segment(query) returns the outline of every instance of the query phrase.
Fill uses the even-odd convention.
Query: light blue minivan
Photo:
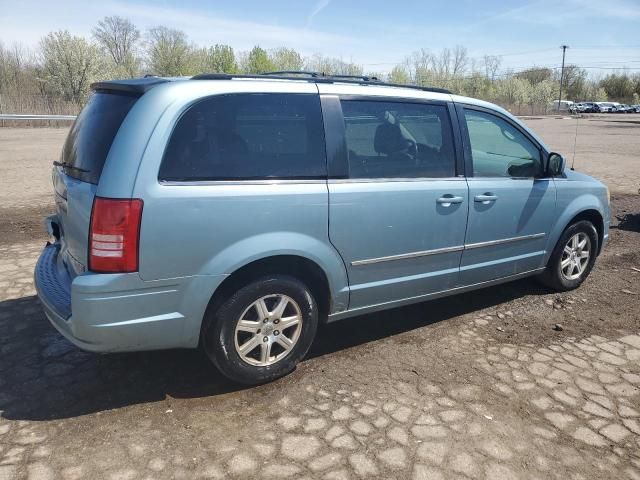
[[[281,72],[277,75],[238,75],[206,74],[181,79],[151,78],[95,83],[90,99],[72,127],[52,175],[58,213],[46,219],[50,238],[36,266],[36,287],[48,318],[63,335],[82,349],[103,352],[202,347],[221,372],[237,382],[252,384],[269,381],[293,370],[312,344],[318,324],[536,275],[555,290],[576,289],[589,274],[608,237],[610,211],[607,187],[594,179],[564,168],[566,163],[521,122],[497,106],[439,89],[390,85],[365,77],[329,77],[313,73]]]

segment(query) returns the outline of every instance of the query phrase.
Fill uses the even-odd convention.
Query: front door
[[[472,175],[468,177],[470,205],[465,247],[461,263],[460,284],[469,285],[531,271],[542,268],[547,240],[555,215],[556,191],[552,178],[544,178],[544,169],[541,148],[527,135],[506,117],[497,115],[485,110],[464,107],[463,137],[470,155]]]
[[[391,100],[369,99],[342,99],[335,105],[345,119],[335,131],[326,128],[328,137],[334,134],[343,137],[345,165],[342,177],[329,179],[329,229],[331,241],[343,258],[348,272],[350,287],[350,309],[356,309],[424,295],[453,287],[457,282],[466,226],[468,206],[468,186],[463,176],[457,176],[452,124],[447,103],[413,103]]]

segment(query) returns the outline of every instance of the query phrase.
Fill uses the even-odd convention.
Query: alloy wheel
[[[281,294],[274,294],[261,297],[246,308],[236,323],[234,341],[236,351],[243,361],[253,366],[261,367],[271,365],[281,360],[291,352],[299,339],[302,328],[302,315],[300,307],[291,297]]]
[[[589,262],[591,245],[591,242],[587,234],[583,232],[579,232],[572,236],[564,247],[561,258],[560,266],[563,277],[568,280],[574,280],[580,277],[586,269]]]

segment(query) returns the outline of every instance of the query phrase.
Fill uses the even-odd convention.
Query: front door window
[[[543,172],[541,153],[538,147],[514,126],[508,122],[494,115],[479,111],[465,109],[465,118],[469,134],[472,153],[474,177],[513,177],[517,178],[530,177],[539,177]]]

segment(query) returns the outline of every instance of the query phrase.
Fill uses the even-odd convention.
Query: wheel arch
[[[604,219],[604,214],[597,206],[591,205],[585,205],[580,208],[567,208],[557,222],[550,235],[545,260],[545,266],[549,259],[554,249],[563,232],[571,225],[581,220],[588,220],[593,224],[597,232],[598,238],[598,256],[602,248],[605,230]]]
[[[329,277],[323,268],[315,261],[305,256],[294,254],[275,254],[255,259],[239,267],[229,275],[217,286],[210,299],[205,312],[205,317],[211,314],[220,306],[222,302],[236,291],[254,280],[261,277],[274,274],[289,275],[298,279],[307,285],[311,291],[318,305],[321,321],[325,322],[327,317],[336,307],[336,298],[331,286]],[[202,338],[202,329],[206,324],[202,321],[200,338]]]
[[[573,224],[579,221],[584,220],[590,221],[594,226],[597,232],[598,236],[598,249],[597,254],[599,255],[602,248],[604,236],[604,218],[598,210],[594,209],[588,209],[582,211],[574,216],[567,224],[563,230],[564,231],[568,226]]]
[[[328,278],[323,269],[315,262],[305,257],[287,254],[269,256],[255,260],[242,266],[229,275],[218,287],[212,297],[212,302],[217,297],[224,297],[256,279],[271,274],[290,275],[300,280],[310,288],[323,313],[328,314],[332,303],[331,294]]]

